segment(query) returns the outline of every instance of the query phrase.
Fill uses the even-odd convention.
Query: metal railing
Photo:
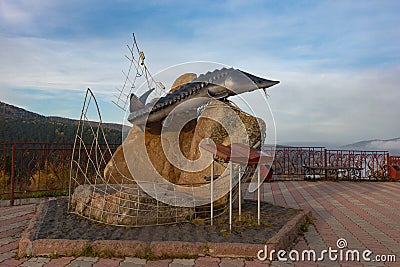
[[[383,179],[388,178],[388,168],[389,152],[385,151],[368,151],[346,150],[327,150],[326,158],[328,166],[336,166],[357,167],[362,168],[361,173],[361,178],[368,179],[374,178],[375,179]]]
[[[13,205],[14,198],[18,197],[29,196],[29,194],[46,191],[68,190],[73,144],[49,143],[0,143],[0,198],[10,199],[10,204]],[[305,173],[303,166],[339,166],[362,167],[361,178],[368,179],[374,178],[378,179],[391,177],[394,175],[400,175],[400,169],[398,173],[391,169],[393,165],[400,166],[400,157],[390,157],[388,151],[329,150],[323,147],[277,147],[275,150],[275,158],[273,165],[274,173],[275,177],[285,177],[290,179],[294,177],[304,177]],[[111,158],[111,153],[101,153],[102,156],[110,158],[103,160],[99,169],[103,170],[107,161]],[[116,150],[119,144],[113,144],[109,146],[112,153]],[[106,150],[106,145],[99,145],[100,149]],[[81,161],[88,161],[88,158],[82,158]]]
[[[390,156],[389,159],[389,177],[392,179],[400,180],[400,156]]]
[[[272,168],[275,176],[287,177],[288,178],[296,176],[302,176],[305,174],[302,166],[304,165],[323,166],[325,158],[324,155],[324,147],[284,147],[280,146],[275,149],[275,156]]]
[[[368,151],[346,150],[330,150],[323,147],[277,147],[275,151],[275,159],[272,167],[274,171],[275,177],[294,177],[299,176],[303,177],[305,174],[305,170],[302,166],[341,166],[362,168],[361,173],[361,177],[365,179],[373,178],[380,179],[389,177],[388,169],[389,153],[388,151]]]
[[[34,193],[49,191],[53,191],[68,190],[69,186],[69,181],[73,144],[51,143],[1,143],[0,146],[0,197],[9,199],[12,206],[15,197],[23,197],[30,196]],[[108,145],[112,151],[115,151],[119,144]],[[105,145],[100,147],[106,148]],[[103,168],[106,166],[99,166]]]

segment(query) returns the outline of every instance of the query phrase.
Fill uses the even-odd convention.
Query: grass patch
[[[306,218],[305,222],[301,225],[299,230],[299,234],[304,235],[308,230],[309,226],[314,224],[314,218],[311,216],[306,216]]]
[[[204,225],[205,223],[205,219],[203,218],[194,218],[196,219],[192,219],[190,222],[191,224],[196,225]]]
[[[257,218],[250,213],[243,213],[239,219],[239,216],[235,217],[233,224],[234,227],[242,228],[255,227],[259,227],[261,225],[265,227],[269,227],[273,226],[273,224],[262,220],[260,221],[260,225],[258,223],[258,218]]]
[[[68,196],[68,190],[66,189],[59,189],[61,190],[42,191],[31,192],[17,193],[14,194],[14,199],[31,198],[53,197],[64,196]],[[11,195],[7,194],[6,195],[2,195],[0,196],[0,200],[9,200]]]
[[[93,251],[92,247],[89,245],[87,245],[82,251],[73,253],[73,255],[71,256],[78,257],[82,257],[80,256],[87,257],[97,257]]]
[[[222,235],[222,236],[226,236],[232,234],[231,232],[225,229],[221,229],[220,232]]]
[[[155,256],[151,251],[147,250],[144,256],[145,257],[138,255],[136,257],[145,259],[150,261],[167,259],[171,259],[171,256],[169,255]],[[196,255],[193,255],[184,254],[180,255],[175,255],[174,258],[187,259],[196,259],[200,256]]]
[[[61,257],[61,256],[56,253],[51,253],[49,256],[50,259],[57,259]]]

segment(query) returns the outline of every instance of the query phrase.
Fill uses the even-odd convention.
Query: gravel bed
[[[195,219],[191,222],[176,224],[139,227],[120,227],[98,224],[67,212],[67,198],[49,200],[39,227],[36,232],[35,239],[44,239],[97,240],[137,240],[150,242],[155,241],[210,242],[219,242],[242,243],[260,244],[271,238],[276,233],[292,218],[300,212],[299,210],[277,206],[266,203],[261,203],[261,217],[262,223],[260,226],[256,225],[257,219],[257,202],[246,200],[242,206],[242,217],[241,221],[238,220],[237,211],[234,211],[233,223],[231,233],[229,230],[229,219],[228,212],[214,220],[214,224],[212,227],[209,221],[201,219]]]

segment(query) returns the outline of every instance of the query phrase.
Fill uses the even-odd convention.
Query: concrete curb
[[[33,204],[38,204],[47,199],[49,198],[45,198],[41,197],[42,198],[20,198],[14,199],[14,201],[13,206],[17,206]],[[3,199],[5,200],[0,200],[0,207],[11,207],[9,199]]]
[[[277,250],[288,248],[295,241],[299,234],[301,226],[305,224],[308,217],[311,217],[312,215],[311,211],[303,211],[297,215],[279,230],[272,238],[268,240],[266,244],[273,249]]]
[[[30,256],[32,255],[33,247],[33,242],[32,242],[35,238],[36,229],[38,228],[46,206],[47,206],[48,199],[42,199],[42,200],[36,210],[35,214],[31,219],[26,229],[22,232],[20,242],[19,240],[18,252],[18,256]]]
[[[19,242],[18,257],[31,256],[48,256],[56,254],[60,256],[64,256],[81,255],[85,252],[89,251],[97,256],[131,257],[148,258],[192,258],[203,256],[241,258],[247,257],[251,258],[255,258],[259,250],[264,250],[266,244],[269,250],[267,251],[285,249],[292,245],[298,236],[300,231],[300,227],[306,222],[306,218],[311,215],[311,211],[303,211],[294,217],[271,238],[264,244],[234,243],[228,243],[165,241],[157,241],[149,242],[133,240],[94,240],[96,241],[84,240],[50,239],[35,239],[36,230],[40,223],[40,219],[45,211],[47,201],[43,201],[39,206],[35,215],[31,220],[27,228],[24,232]]]

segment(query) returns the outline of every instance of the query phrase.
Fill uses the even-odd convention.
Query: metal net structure
[[[123,83],[122,88],[116,88],[117,93],[113,96],[116,98],[112,101],[114,104],[125,112],[127,111],[130,97],[132,92],[134,92],[137,88],[137,84],[144,83],[148,90],[154,88],[155,95],[159,97],[165,94],[165,86],[160,82],[155,80],[145,63],[145,55],[143,51],[139,47],[137,43],[135,35],[133,33],[133,42],[131,46],[128,45],[129,54],[124,56],[129,61],[129,66],[127,71],[122,70],[122,74],[124,79]]]
[[[107,142],[107,137],[112,129],[103,123],[98,103],[92,91],[87,89],[75,140],[71,163],[68,212],[100,223],[117,226],[136,227],[180,223],[198,219],[206,220],[223,215],[232,205],[238,197],[238,184],[248,180],[254,173],[256,167],[248,166],[241,168],[230,163],[213,158],[212,164],[220,167],[213,176],[204,179],[204,183],[195,183],[177,184],[154,178],[156,174],[146,168],[147,164],[142,164],[142,172],[132,172],[127,165],[127,161],[139,161],[145,156],[137,152],[135,144],[123,144],[117,148]],[[129,98],[136,85],[142,80],[148,89],[152,89],[159,96],[165,95],[165,88],[160,82],[156,82],[146,66],[144,61],[145,57],[143,52],[138,48],[135,37],[132,47],[128,46],[130,54],[127,58],[130,63],[127,73],[123,72],[124,76],[123,88],[118,90],[114,103],[125,112],[128,107]],[[131,152],[122,151],[128,147]],[[133,159],[126,158],[133,153]]]

